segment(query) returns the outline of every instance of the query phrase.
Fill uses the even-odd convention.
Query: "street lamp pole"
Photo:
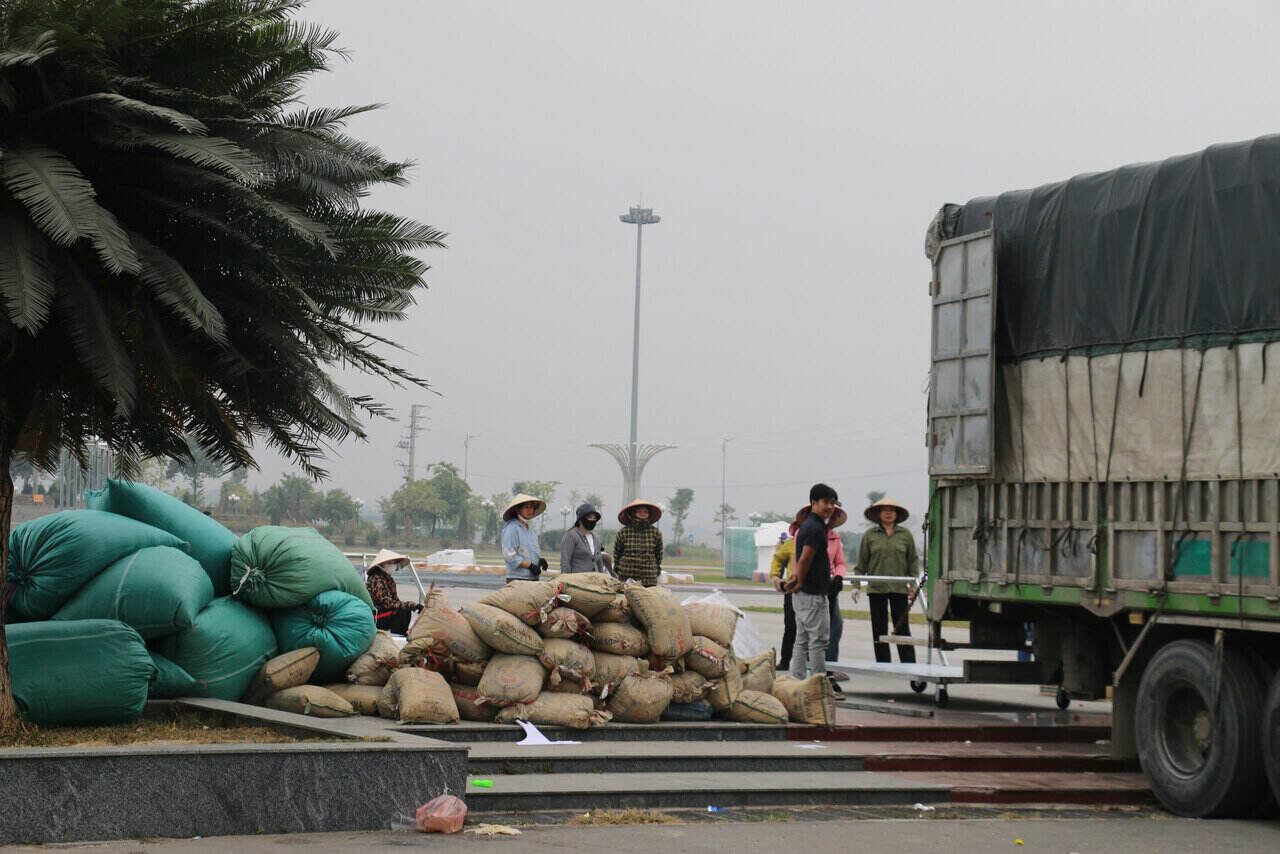
[[[630,446],[633,461],[636,457],[638,402],[638,364],[640,333],[640,305],[643,225],[657,224],[661,218],[653,214],[652,210],[633,205],[627,214],[620,216],[620,221],[629,224],[635,224],[637,229],[635,298],[634,304],[633,353],[633,365],[630,430]]]
[[[479,434],[466,434],[464,441],[464,465],[463,480],[464,482],[468,481],[469,455],[469,441],[473,438],[480,438]]]
[[[727,553],[726,548],[727,526],[727,480],[726,476],[727,470],[727,445],[732,439],[732,437],[724,437],[722,440],[722,501],[721,505],[722,525],[722,558],[727,566]]]

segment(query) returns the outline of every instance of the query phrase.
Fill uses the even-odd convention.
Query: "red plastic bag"
[[[449,834],[461,831],[468,808],[460,798],[450,795],[440,795],[418,808],[415,815],[415,825],[417,830],[424,833],[439,832]]]

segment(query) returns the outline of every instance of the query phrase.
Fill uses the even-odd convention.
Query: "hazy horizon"
[[[350,131],[394,157],[417,160],[409,187],[376,192],[369,203],[449,231],[449,250],[427,254],[429,288],[404,323],[378,328],[413,352],[401,358],[439,394],[393,389],[350,374],[340,377],[348,390],[374,394],[405,416],[412,402],[431,405],[417,460],[462,462],[464,436],[472,433],[468,480],[483,495],[509,490],[514,480],[560,480],[552,520],[573,490],[602,494],[609,517],[617,510],[622,481],[616,463],[588,442],[626,442],[629,417],[635,230],[617,219],[641,198],[663,221],[645,228],[639,441],[677,444],[649,464],[643,494],[662,503],[680,486],[696,490],[690,531],[709,541],[721,486],[721,438],[728,435],[727,500],[744,520],[749,511],[793,513],[818,479],[837,488],[856,521],[867,490],[884,489],[922,515],[928,487],[923,438],[929,331],[924,229],[940,205],[1269,133],[1280,110],[1280,93],[1258,83],[1271,68],[1277,10],[1267,3],[1058,4],[974,3],[937,12],[915,4],[778,3],[466,3],[312,0],[302,18],[337,30],[352,59],[309,86],[310,105],[386,102],[387,108],[354,120]],[[347,442],[331,456],[329,488],[341,486],[370,505],[399,486],[402,422],[371,422],[369,443]],[[266,452],[250,482],[265,487],[289,467]]]

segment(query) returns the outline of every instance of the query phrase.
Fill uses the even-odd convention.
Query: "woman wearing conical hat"
[[[619,511],[618,518],[623,527],[618,533],[614,545],[614,571],[619,579],[635,579],[647,587],[657,585],[663,554],[663,538],[656,525],[662,510],[654,503],[637,499]]]
[[[374,606],[376,627],[400,635],[407,634],[413,612],[423,610],[421,604],[404,601],[398,598],[398,589],[391,572],[397,569],[407,569],[411,563],[408,557],[387,549],[381,549],[366,570],[365,584]]]
[[[537,535],[533,532],[529,522],[546,510],[546,502],[528,494],[518,493],[503,513],[504,524],[501,534],[501,543],[504,561],[506,565],[506,580],[536,580],[549,564],[541,556]]]
[[[864,515],[874,526],[865,532],[862,538],[857,564],[857,572],[864,575],[918,577],[918,558],[913,536],[900,525],[908,518],[908,511],[903,505],[889,498],[882,498],[865,509]],[[878,639],[889,633],[888,612],[892,611],[893,623],[905,637],[910,635],[909,622],[904,616],[907,610],[907,595],[910,585],[892,582],[869,582],[868,593],[875,660],[886,663],[890,661],[890,647]],[[898,645],[899,662],[915,663],[914,647]]]

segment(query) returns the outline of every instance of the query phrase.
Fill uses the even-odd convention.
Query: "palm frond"
[[[225,322],[217,307],[206,298],[197,284],[179,263],[141,236],[135,233],[132,237],[139,250],[142,262],[138,277],[150,287],[157,300],[174,312],[192,328],[203,333],[219,344],[226,344]]]
[[[345,126],[346,120],[354,116],[384,108],[385,104],[376,103],[371,104],[338,108],[316,108],[302,109],[282,116],[279,123],[294,128],[323,131]]]
[[[262,162],[248,152],[226,139],[213,136],[201,137],[164,133],[153,133],[138,129],[132,129],[114,145],[126,150],[136,148],[152,148],[202,167],[217,170],[248,185],[255,185],[262,180],[264,169]]]
[[[60,265],[60,283],[57,304],[66,335],[80,362],[93,378],[100,389],[114,401],[117,415],[126,416],[133,411],[136,390],[134,370],[126,350],[114,326],[115,317],[74,261],[67,261]]]
[[[56,244],[69,247],[83,237],[91,240],[104,266],[110,273],[137,272],[137,257],[114,216],[98,205],[92,185],[72,163],[56,151],[37,145],[28,145],[13,151],[6,151],[0,159],[0,179],[16,200],[24,205],[38,228]]]
[[[123,112],[163,122],[191,135],[203,136],[208,133],[207,125],[195,118],[178,110],[152,104],[112,92],[99,92],[64,101],[54,106],[53,110],[56,111],[85,104],[107,108],[116,112]]]
[[[13,46],[0,50],[0,69],[15,66],[32,65],[57,51],[56,33],[52,30],[47,30],[37,35],[27,46]]]
[[[26,334],[34,336],[43,328],[48,319],[56,289],[56,285],[50,269],[44,241],[27,222],[25,214],[11,202],[0,199],[0,292],[5,304],[7,317],[11,323]]]

